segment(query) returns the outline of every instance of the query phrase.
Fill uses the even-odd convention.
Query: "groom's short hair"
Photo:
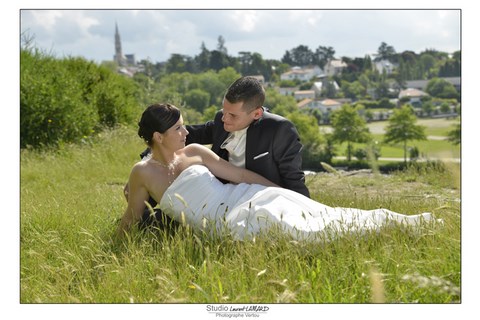
[[[230,85],[226,92],[225,97],[230,103],[234,103],[243,102],[243,107],[244,111],[249,112],[254,110],[259,107],[263,106],[265,99],[265,91],[262,85],[259,80],[254,77],[249,76],[245,76],[238,79]]]

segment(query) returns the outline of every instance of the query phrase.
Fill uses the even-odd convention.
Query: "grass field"
[[[458,120],[436,119],[419,119],[416,124],[421,125],[426,127],[425,133],[428,139],[424,141],[410,141],[407,143],[408,147],[417,147],[420,153],[421,158],[428,159],[459,159],[461,156],[461,150],[459,145],[454,145],[446,140],[449,131],[453,129]],[[381,121],[377,122],[372,122],[367,125],[372,135],[374,140],[380,148],[381,158],[399,158],[403,159],[404,155],[403,144],[388,145],[382,142],[385,127],[388,125],[388,121]],[[336,147],[338,156],[345,156],[347,143],[344,143]],[[332,128],[329,126],[321,126],[321,132],[331,132]],[[364,146],[364,144],[354,144],[354,148],[359,148]]]
[[[187,227],[172,233],[157,231],[132,233],[131,238],[123,242],[114,241],[113,234],[126,203],[122,191],[131,167],[138,159],[138,153],[145,148],[133,129],[122,128],[104,133],[94,141],[87,141],[84,145],[66,146],[57,152],[22,151],[20,165],[20,299],[21,303],[320,303],[461,303],[460,177],[458,165],[453,164],[412,167],[408,170],[390,175],[369,174],[349,175],[326,173],[307,176],[307,184],[314,199],[332,206],[357,207],[367,209],[382,207],[409,214],[430,211],[445,221],[443,225],[425,225],[420,232],[389,227],[376,234],[368,234],[362,237],[352,235],[319,244],[293,242],[277,233],[259,237],[254,241],[238,242],[228,238],[212,239],[193,234]]]

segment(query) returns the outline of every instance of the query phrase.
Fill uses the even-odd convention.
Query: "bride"
[[[261,232],[276,228],[298,240],[313,239],[320,235],[337,235],[347,232],[359,232],[369,230],[376,230],[389,223],[398,223],[408,225],[415,225],[433,218],[430,213],[415,215],[404,215],[386,209],[366,210],[351,208],[330,207],[315,201],[291,190],[280,188],[265,178],[251,171],[237,167],[222,159],[206,147],[196,144],[184,146],[188,132],[183,125],[183,119],[178,108],[170,104],[153,104],[145,110],[140,120],[138,134],[148,144],[152,151],[150,157],[135,164],[130,172],[129,183],[128,206],[121,220],[118,230],[120,237],[140,220],[149,195],[156,200],[164,213],[177,221],[188,224],[195,230],[203,230],[217,234],[227,231],[236,239],[250,238]],[[215,177],[233,182],[224,184]]]

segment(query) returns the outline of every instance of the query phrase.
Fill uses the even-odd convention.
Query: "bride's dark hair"
[[[173,105],[166,103],[158,103],[148,106],[143,113],[141,118],[138,124],[139,128],[138,131],[138,135],[145,140],[148,145],[151,146],[154,132],[164,133],[166,131],[176,123],[179,119],[181,114],[179,109]]]

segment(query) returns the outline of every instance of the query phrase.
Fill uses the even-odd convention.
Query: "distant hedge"
[[[106,68],[81,58],[70,58],[58,59],[35,50],[22,50],[20,62],[20,144],[22,148],[28,146],[36,147],[57,145],[61,142],[76,142],[95,133],[105,127],[112,127],[118,124],[128,124],[137,119],[140,108],[137,99],[138,89],[133,81]]]
[[[379,100],[360,100],[354,103],[354,105],[362,105],[367,109],[376,109],[380,108],[385,109],[392,109],[396,107],[396,105],[392,103],[387,98],[383,98]]]

